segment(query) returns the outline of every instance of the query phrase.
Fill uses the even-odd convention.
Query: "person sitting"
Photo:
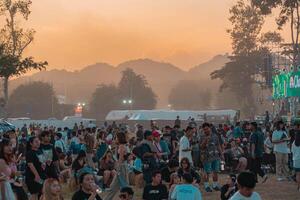
[[[80,151],[77,156],[77,157],[72,164],[71,169],[72,170],[70,184],[71,189],[73,189],[77,187],[78,185],[78,180],[79,176],[78,172],[85,166],[86,162],[86,153],[84,151]]]
[[[229,199],[232,200],[239,200],[243,199],[252,200],[261,200],[261,199],[260,195],[256,192],[254,192],[254,189],[256,185],[256,178],[254,174],[250,172],[241,172],[238,176],[237,181],[239,190]]]
[[[133,200],[134,192],[132,188],[130,187],[125,187],[121,188],[119,196],[120,200]]]
[[[62,182],[66,182],[71,176],[71,166],[68,166],[66,160],[66,155],[62,152],[60,148],[57,148],[56,151],[58,155],[59,159],[59,165],[60,175],[60,179]]]
[[[168,192],[167,187],[163,184],[161,182],[161,172],[159,171],[154,171],[152,175],[152,183],[149,184],[144,187],[143,194],[143,200],[167,200],[168,198]]]
[[[113,159],[112,153],[109,151],[107,151],[103,158],[100,160],[99,167],[98,175],[103,176],[103,183],[104,188],[105,188],[109,187],[111,182],[113,178],[116,174],[115,166],[115,162]]]
[[[98,195],[102,192],[101,191],[97,185],[95,184],[95,180],[93,175],[89,173],[84,173],[80,175],[79,179],[80,189],[72,195],[72,200],[81,200],[85,199],[90,200],[102,200],[100,196]]]
[[[169,161],[167,167],[166,167],[161,170],[162,174],[162,178],[165,182],[169,183],[170,181],[170,175],[174,173],[177,173],[178,167],[179,169],[179,164],[178,159],[173,159]]]
[[[171,200],[171,195],[173,191],[176,186],[177,185],[181,183],[181,180],[177,173],[172,173],[170,177],[169,190],[169,198],[167,199]]]
[[[200,184],[201,180],[201,178],[199,174],[192,168],[190,163],[188,159],[189,158],[184,157],[184,159],[183,157],[180,163],[180,167],[177,172],[179,177],[182,178],[184,174],[190,174],[192,177],[194,181],[194,184]]]
[[[63,197],[61,193],[61,185],[60,185],[58,180],[53,178],[49,178],[45,180],[42,191],[42,195],[40,199],[41,200],[63,200]]]
[[[193,181],[194,183],[192,175],[188,173],[186,173],[182,175],[183,183],[178,185],[174,188],[174,190],[171,195],[171,199],[174,200],[202,200],[202,196],[200,191],[199,188],[194,186]]]
[[[247,160],[244,156],[244,152],[242,148],[239,146],[240,142],[240,139],[236,139],[236,141],[232,141],[231,144],[231,151],[233,156],[233,160],[235,163],[235,171],[242,172],[240,171],[245,171],[247,167]]]
[[[227,178],[227,180],[226,184],[222,186],[221,191],[221,200],[229,200],[235,193],[238,189],[236,181],[237,178],[235,174],[230,174]]]

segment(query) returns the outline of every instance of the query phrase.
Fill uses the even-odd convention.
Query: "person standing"
[[[29,139],[28,144],[28,149],[26,155],[26,162],[25,181],[29,191],[31,193],[30,200],[37,200],[39,195],[41,194],[44,180],[46,179],[46,175],[45,171],[46,165],[43,155],[39,148],[40,148],[40,140],[35,136],[34,136]]]
[[[257,174],[263,178],[262,182],[264,183],[267,179],[268,178],[266,174],[264,172],[261,167],[262,157],[263,159],[264,143],[264,137],[263,133],[258,130],[258,126],[256,122],[252,122],[251,124],[251,128],[252,132],[250,136],[250,142],[251,162],[251,167],[250,171],[254,173],[257,181]]]
[[[192,149],[190,143],[190,141],[194,133],[194,128],[190,126],[188,126],[185,131],[185,135],[180,139],[179,148],[179,162],[181,162],[182,158],[188,158],[189,161],[192,166],[193,166],[192,153],[191,154]]]
[[[16,200],[15,195],[12,189],[12,186],[10,182],[12,182],[14,179],[12,177],[13,172],[10,166],[10,164],[12,161],[13,150],[12,145],[9,139],[5,138],[3,138],[0,144],[0,199],[2,200],[7,199]]]
[[[175,125],[176,125],[180,127],[181,127],[181,121],[179,116],[177,116],[175,122],[174,126]]]
[[[289,178],[288,159],[288,155],[290,152],[288,145],[288,142],[290,139],[287,134],[285,130],[284,123],[283,121],[278,121],[276,125],[276,129],[273,133],[272,137],[272,141],[274,145],[274,149],[276,160],[276,173],[277,179],[278,181],[282,181]]]
[[[202,163],[203,163],[205,175],[204,178],[204,185],[206,192],[212,192],[212,190],[209,184],[209,174],[213,173],[212,174],[213,180],[213,189],[219,192],[220,188],[220,187],[218,183],[218,174],[220,170],[220,158],[224,159],[223,153],[221,148],[220,141],[217,135],[212,133],[212,131],[209,123],[204,123],[202,126],[203,133],[200,138],[201,159]]]
[[[54,146],[50,143],[51,141],[51,136],[49,131],[42,131],[42,133],[40,135],[41,141],[40,148],[39,148],[42,153],[43,157],[46,162],[45,172],[47,176],[47,178],[54,178],[58,179],[59,175],[59,164],[57,152],[55,151]]]
[[[293,161],[293,166],[296,173],[296,181],[298,184],[298,190],[300,193],[300,126],[299,123],[296,127],[295,141],[294,142],[292,145]]]

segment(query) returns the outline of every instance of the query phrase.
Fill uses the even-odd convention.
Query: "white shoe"
[[[280,181],[284,181],[284,179],[280,177],[276,179],[278,180],[276,181],[282,182]]]

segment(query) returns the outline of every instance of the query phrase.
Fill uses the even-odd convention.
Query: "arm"
[[[34,165],[32,164],[34,163],[28,163],[28,166],[34,175],[35,177],[35,181],[38,182],[39,182],[41,178],[40,177]]]

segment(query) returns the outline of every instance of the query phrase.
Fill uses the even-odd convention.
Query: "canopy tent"
[[[15,130],[15,126],[3,120],[1,120],[0,123],[0,133],[3,133],[8,131]]]
[[[188,120],[189,118],[193,118],[198,121],[202,121],[206,117],[210,118],[216,117],[223,118],[224,121],[228,116],[228,120],[233,120],[236,115],[237,115],[238,111],[234,110],[206,110],[200,111],[178,110],[114,110],[110,112],[109,112],[106,118],[107,121],[130,120],[140,121],[159,120],[175,120],[177,116],[179,116],[181,120]]]

